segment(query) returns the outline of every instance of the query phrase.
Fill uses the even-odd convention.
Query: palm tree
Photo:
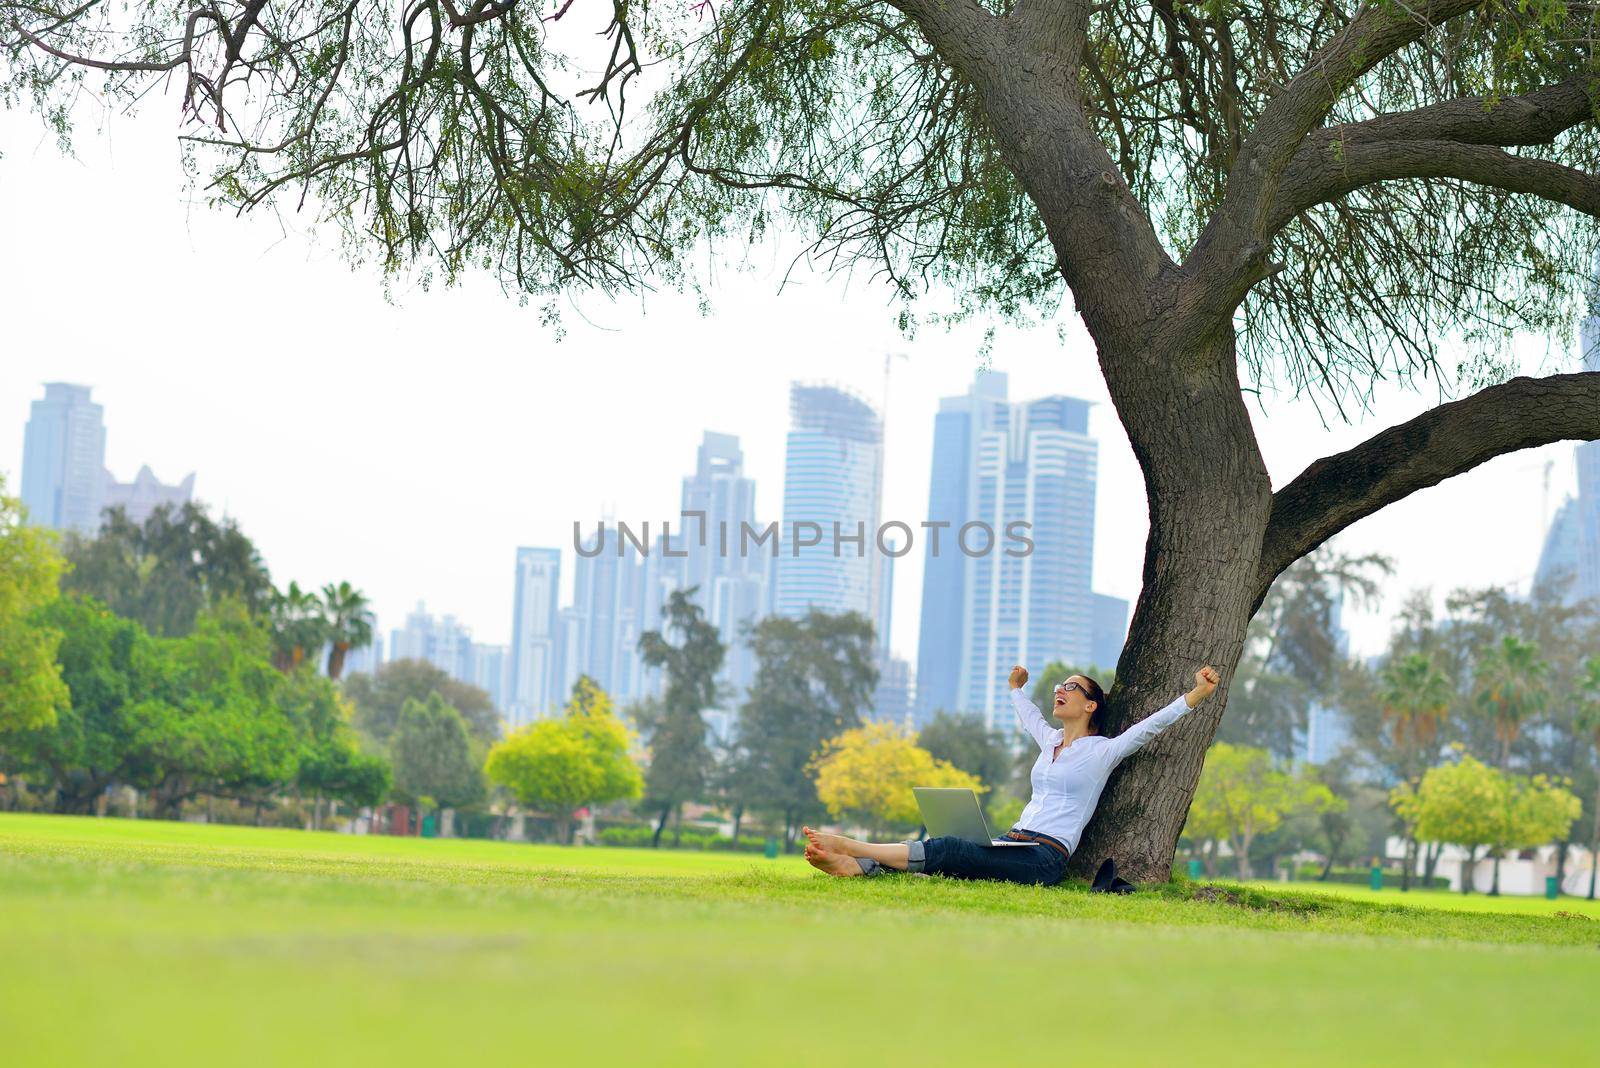
[[[294,671],[304,660],[309,650],[319,650],[324,643],[327,630],[322,601],[314,591],[302,590],[296,582],[291,582],[285,591],[273,591],[271,610],[274,666],[286,673]]]
[[[327,665],[328,676],[335,681],[341,677],[347,655],[351,650],[368,646],[372,643],[374,619],[367,598],[347,582],[341,582],[336,586],[330,583],[322,588],[323,608],[330,648]]]
[[[1575,722],[1578,729],[1589,734],[1596,756],[1600,759],[1600,657],[1589,657],[1584,662],[1577,688],[1578,699]],[[1588,896],[1590,900],[1595,900],[1597,879],[1600,875],[1600,775],[1597,775],[1596,795],[1594,805],[1594,826],[1591,842],[1591,875]]]
[[[1400,765],[1407,783],[1414,789],[1422,771],[1416,764],[1417,757],[1436,741],[1440,725],[1447,717],[1453,692],[1449,679],[1434,663],[1431,657],[1421,652],[1414,652],[1386,664],[1383,670],[1382,714],[1401,756]],[[1413,855],[1416,842],[1407,828],[1406,857],[1402,872],[1402,889],[1407,891],[1414,865]]]
[[[1543,709],[1547,695],[1547,681],[1550,665],[1540,658],[1537,644],[1508,634],[1481,659],[1476,672],[1479,704],[1493,720],[1496,738],[1500,745],[1499,768],[1507,770],[1510,748],[1519,735],[1523,722]]]

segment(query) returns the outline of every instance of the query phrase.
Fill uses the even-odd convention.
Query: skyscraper
[[[428,612],[424,603],[419,602],[416,608],[406,616],[405,627],[391,631],[389,646],[391,660],[411,659],[431,663],[451,677],[461,681],[472,682],[474,677],[471,632],[451,615],[436,617]]]
[[[1535,575],[1536,587],[1561,582],[1564,586],[1564,600],[1568,603],[1600,597],[1600,441],[1590,441],[1575,446],[1578,494],[1561,505],[1547,534]],[[1590,372],[1600,371],[1600,315],[1590,315],[1580,326],[1581,354],[1584,370]],[[1596,293],[1600,293],[1598,280]]]
[[[754,659],[747,644],[740,637],[742,626],[765,615],[767,600],[767,561],[771,550],[744,544],[743,526],[759,531],[755,518],[755,482],[743,473],[743,456],[738,437],[707,431],[699,447],[694,475],[682,479],[682,512],[703,514],[703,522],[686,517],[682,531],[673,533],[673,550],[683,549],[688,555],[680,560],[681,576],[674,584],[696,589],[694,599],[705,611],[727,650],[720,682],[730,699],[737,700],[754,677]],[[654,629],[658,624],[647,622],[645,629]],[[657,552],[652,559],[667,559]]]
[[[858,612],[879,625],[888,621],[878,619],[882,556],[875,545],[881,510],[882,433],[878,413],[864,400],[836,386],[795,382],[790,389],[791,426],[787,437],[781,547],[776,570],[775,614],[793,617],[803,616],[811,607],[831,613]],[[888,634],[878,634],[879,648],[888,647]]]
[[[1126,600],[1095,592],[1093,596],[1093,628],[1089,664],[1105,672],[1114,670],[1120,657],[1127,636],[1129,604]]]
[[[102,406],[90,400],[91,387],[59,383],[45,383],[45,398],[33,402],[25,434],[21,497],[33,524],[91,534],[100,528],[104,509],[120,506],[132,522],[141,525],[156,508],[162,505],[180,506],[193,498],[194,473],[173,486],[160,481],[148,466],[142,466],[132,483],[120,483],[105,467],[106,434]]]
[[[1054,658],[1083,664],[1091,658],[1094,616],[1091,586],[1097,443],[1088,434],[1089,402],[1060,395],[1015,404],[1006,399],[1006,376],[993,372],[980,375],[967,395],[943,400],[936,421],[928,521],[947,525],[926,535],[926,566],[917,674],[919,718],[940,709],[979,713],[992,725],[1003,708],[1007,673],[1014,663],[1042,666]],[[1024,522],[1031,551],[1010,536]]]
[[[548,713],[560,698],[559,658],[562,634],[559,625],[560,549],[519,547],[516,554],[516,576],[513,611],[512,642],[507,654],[506,693],[509,715],[513,727],[521,726]]]
[[[106,437],[102,406],[90,400],[90,387],[58,382],[45,384],[45,397],[32,403],[25,434],[21,496],[32,524],[92,534],[99,526],[104,497]]]
[[[603,523],[595,536],[586,540],[575,564],[574,600],[570,609],[562,613],[564,660],[562,670],[563,688],[570,688],[579,675],[589,675],[619,704],[635,700],[659,691],[659,673],[647,670],[638,653],[639,638],[645,629],[659,628],[665,592],[681,582],[680,559],[664,557],[659,537],[651,544],[647,530]],[[682,542],[674,535],[673,552],[681,550]]]

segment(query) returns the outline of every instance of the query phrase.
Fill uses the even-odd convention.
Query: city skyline
[[[0,263],[0,303],[17,309],[0,366],[0,428],[12,436],[0,459],[11,493],[20,486],[22,427],[42,381],[93,381],[98,402],[140,418],[116,420],[106,453],[112,471],[187,472],[204,452],[199,497],[244,525],[278,576],[297,576],[303,585],[359,578],[383,621],[400,620],[421,594],[489,641],[510,641],[503,574],[518,545],[567,545],[573,521],[620,513],[657,520],[678,514],[680,482],[706,427],[740,436],[750,477],[775,489],[781,482],[788,384],[795,377],[840,381],[874,398],[883,395],[883,353],[899,351],[886,423],[885,514],[917,517],[927,508],[926,462],[938,398],[963,392],[980,367],[1006,371],[1019,397],[1068,392],[1097,403],[1089,423],[1101,446],[1094,589],[1132,601],[1139,589],[1148,516],[1141,473],[1105,391],[1093,345],[1069,309],[1033,328],[971,319],[944,326],[925,316],[910,337],[878,284],[798,263],[779,245],[756,245],[706,293],[653,292],[646,301],[564,296],[559,330],[477,275],[449,288],[350,264],[295,217],[233,219],[185,198],[165,117],[153,112],[115,121],[119,140],[86,142],[65,159],[8,115],[0,123],[18,149],[0,159],[3,227],[31,256]],[[1394,597],[1346,619],[1357,653],[1381,649],[1405,590],[1429,588],[1440,611],[1451,587],[1494,583],[1528,589],[1553,507],[1577,485],[1570,443],[1509,454],[1359,521],[1337,542],[1347,553],[1389,552],[1400,575]],[[1250,413],[1273,484],[1281,487],[1312,462],[1433,407],[1449,382],[1376,383],[1367,398],[1347,405],[1348,424],[1326,402],[1294,397],[1270,378],[1248,382]],[[897,567],[892,647],[915,661],[923,560],[913,551]],[[1573,348],[1539,336],[1517,336],[1510,351],[1518,374],[1574,369]],[[173,345],[162,326],[173,303],[170,277],[185,278],[184,330],[234,339],[228,360],[201,346]],[[253,316],[287,308],[302,343],[285,344],[280,331],[239,329],[238,293],[256,293]],[[98,290],[94,315],[82,315],[78,293],[52,280],[83,275],[81,248],[99,248],[91,274],[119,280]],[[62,197],[79,206],[67,241],[59,223],[26,207]],[[1449,341],[1439,352],[1447,371],[1460,359]],[[457,547],[450,559],[431,553],[441,543]]]

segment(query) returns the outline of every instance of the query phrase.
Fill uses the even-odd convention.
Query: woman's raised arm
[[[1025,668],[1018,666],[1013,668],[1010,677],[1011,692],[1010,699],[1021,728],[1032,737],[1041,749],[1051,749],[1060,741],[1061,731],[1049,726],[1037,706],[1028,699],[1023,691],[1029,676]]]
[[[1157,712],[1130,727],[1121,734],[1109,740],[1105,750],[1113,767],[1134,753],[1206,699],[1215,689],[1221,678],[1213,668],[1206,666],[1196,673],[1196,686]]]

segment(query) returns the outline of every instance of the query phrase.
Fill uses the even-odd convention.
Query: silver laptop
[[[969,788],[938,788],[914,787],[913,792],[921,812],[922,819],[930,837],[955,837],[984,846],[997,847],[1026,846],[1034,843],[994,838],[989,830],[975,791]]]

